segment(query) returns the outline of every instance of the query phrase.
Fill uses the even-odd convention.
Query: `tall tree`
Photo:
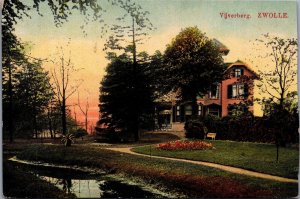
[[[14,33],[14,26],[21,17],[21,16],[25,14],[26,7],[22,3],[18,1],[13,2],[9,1],[5,1],[5,4],[3,5],[1,23],[2,21],[2,68],[3,66],[2,74],[3,96],[3,104],[4,124],[4,130],[7,129],[9,133],[10,142],[12,142],[15,129],[15,125],[14,118],[13,114],[15,113],[15,104],[14,100],[16,96],[15,95],[15,84],[17,81],[15,75],[23,60],[25,59],[23,50],[23,46],[17,38]],[[16,11],[17,8],[20,11]]]
[[[138,68],[134,68],[130,57],[124,54],[113,59],[106,69],[106,74],[101,83],[100,92],[100,108],[101,116],[100,123],[105,124],[110,128],[115,129],[120,129],[129,134],[134,136],[135,141],[139,140],[138,130],[145,115],[153,114],[153,93],[150,86],[149,79],[145,72],[146,66],[140,63]],[[135,69],[135,75],[132,74]]]
[[[53,84],[57,100],[60,106],[61,112],[62,127],[62,131],[63,135],[66,135],[67,131],[67,99],[75,93],[82,82],[81,80],[74,81],[73,83],[70,82],[72,77],[78,70],[71,61],[70,57],[66,58],[63,50],[61,47],[61,53],[59,57],[59,60],[55,63],[59,70],[58,72],[55,67],[51,73],[51,75],[54,83]]]
[[[192,115],[197,115],[197,96],[205,94],[210,88],[213,83],[219,82],[223,77],[223,73],[225,69],[221,53],[216,45],[203,33],[196,27],[189,27],[184,29],[173,39],[171,43],[167,45],[164,55],[165,64],[168,70],[166,77],[172,91],[179,91],[181,100],[186,101],[192,101]]]
[[[276,36],[272,36],[268,34],[263,34],[262,38],[256,39],[255,45],[261,50],[264,50],[265,54],[259,52],[257,59],[260,61],[259,72],[260,78],[258,86],[261,92],[265,94],[259,101],[264,105],[265,116],[268,116],[269,127],[274,133],[276,147],[277,151],[276,160],[278,163],[279,155],[279,147],[284,146],[291,136],[289,134],[298,129],[298,125],[294,125],[298,115],[296,109],[291,107],[297,95],[296,88],[297,62],[298,40],[295,38],[281,38]]]
[[[123,7],[126,11],[125,15],[116,19],[118,23],[113,25],[111,28],[112,34],[107,41],[104,48],[107,52],[107,58],[112,60],[112,65],[107,67],[113,68],[115,64],[123,65],[127,65],[130,72],[129,77],[131,77],[130,82],[124,82],[124,84],[130,85],[131,89],[127,91],[132,94],[128,99],[126,106],[130,112],[130,121],[127,121],[127,130],[132,132],[136,141],[140,140],[139,139],[139,132],[140,120],[144,111],[146,110],[147,103],[145,103],[145,108],[143,108],[142,102],[146,102],[143,95],[144,89],[147,90],[147,85],[143,84],[140,78],[144,75],[142,71],[145,69],[145,56],[148,57],[146,53],[138,53],[137,45],[142,43],[148,33],[147,32],[152,30],[153,26],[147,16],[150,12],[143,11],[141,7],[136,8],[133,4],[128,4]],[[105,92],[105,85],[107,82],[102,81],[102,91]],[[125,53],[118,58],[118,54],[121,49]],[[125,73],[125,71],[123,72],[120,71],[120,73]],[[120,81],[124,81],[121,78]],[[126,70],[125,68],[121,70]]]
[[[261,38],[257,39],[255,44],[265,51],[265,54],[259,54],[258,57],[260,59],[260,63],[267,63],[260,65],[259,73],[260,78],[258,86],[262,93],[268,94],[268,98],[272,100],[272,102],[278,104],[281,109],[284,108],[285,100],[289,95],[293,94],[295,90],[297,70],[297,60],[298,40],[295,38],[289,38],[285,39],[267,34],[263,34]]]
[[[18,83],[16,86],[17,91],[16,92],[18,107],[22,108],[23,116],[23,120],[28,120],[32,126],[32,132],[34,132],[37,139],[39,129],[47,129],[44,127],[38,127],[38,121],[43,121],[42,117],[44,117],[45,111],[53,95],[52,89],[50,85],[50,78],[48,74],[42,67],[42,61],[34,61],[30,63],[27,63],[25,67],[17,75],[18,79]]]

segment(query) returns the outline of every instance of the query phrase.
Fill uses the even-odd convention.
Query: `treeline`
[[[146,52],[138,52],[137,48],[137,44],[144,35],[142,32],[144,28],[143,24],[139,24],[140,21],[133,15],[133,23],[129,26],[116,26],[115,31],[115,37],[111,36],[106,45],[107,49],[107,57],[110,61],[106,69],[106,74],[101,82],[100,89],[100,109],[101,117],[97,125],[103,125],[108,135],[107,137],[119,140],[139,140],[139,129],[153,129],[155,125],[155,119],[157,114],[156,105],[162,102],[168,102],[177,98],[183,101],[191,101],[193,106],[193,113],[196,114],[197,104],[197,96],[204,93],[209,90],[212,84],[222,79],[223,74],[225,67],[219,46],[210,39],[196,27],[190,27],[183,29],[167,47],[164,53],[157,51],[151,56]],[[131,43],[132,45],[123,44],[126,37],[133,38],[126,43]],[[123,34],[127,29],[130,35]],[[101,135],[106,133],[99,132]]]
[[[52,139],[58,133],[63,133],[62,114],[63,116],[62,104],[58,97],[57,86],[50,81],[50,74],[43,67],[43,60],[37,59],[28,55],[26,50],[27,44],[21,42],[13,33],[13,24],[9,23],[9,20],[2,20],[2,36],[3,40],[2,57],[2,93],[3,115],[3,133],[4,139],[8,139],[12,142],[15,137],[29,138],[41,136],[48,132]],[[76,121],[71,117],[70,110],[66,107],[65,112],[66,124],[69,128],[70,132],[78,129]],[[59,74],[56,78],[60,78]]]

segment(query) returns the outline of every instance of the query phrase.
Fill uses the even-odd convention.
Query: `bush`
[[[250,114],[244,114],[238,117],[232,116],[228,116],[221,118],[209,115],[203,118],[200,118],[198,122],[203,123],[207,127],[209,132],[213,132],[217,133],[218,139],[224,140],[245,141],[255,142],[274,143],[276,142],[276,129],[278,129],[278,126],[274,125],[273,118],[267,117],[255,117]],[[290,115],[289,117],[284,117],[287,118],[283,129],[282,140],[286,143],[298,143],[298,115],[293,115],[295,116]]]
[[[200,139],[204,139],[204,135],[207,133],[207,129],[202,121],[198,118],[199,119],[195,118],[197,119],[192,119],[186,122],[184,127],[185,131],[185,137],[188,138]]]
[[[73,134],[75,138],[84,137],[82,136],[88,135],[88,134],[85,129],[81,128],[80,128],[76,130]]]

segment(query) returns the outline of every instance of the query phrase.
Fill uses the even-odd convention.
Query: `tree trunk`
[[[49,130],[51,138],[52,140],[53,138],[53,134],[52,121],[51,119],[49,109],[48,111],[48,115],[47,113],[48,119]]]
[[[198,114],[198,109],[197,98],[197,94],[195,93],[193,94],[192,95],[192,116],[197,116]]]
[[[37,124],[36,116],[37,115],[33,114],[33,129],[35,133],[36,138],[38,138]],[[41,134],[41,138],[42,140],[42,136]]]
[[[133,16],[132,19],[132,34],[133,54],[133,85],[136,89],[137,87],[136,79],[137,73],[137,66],[136,49],[135,32],[135,21]],[[137,112],[134,114],[134,118],[132,118],[134,122],[133,125],[133,130],[134,138],[135,142],[139,141],[139,115],[138,110],[134,110]],[[137,101],[137,106],[140,106],[138,105],[139,103],[137,97],[138,93],[135,92],[133,98],[136,103]]]
[[[66,127],[66,102],[64,98],[62,100],[61,113],[62,111],[62,131],[63,135],[66,135],[67,128]]]
[[[72,142],[70,139],[67,139],[65,145],[66,147],[70,147]]]
[[[136,142],[140,141],[139,140],[139,127],[137,119],[136,121],[133,125],[134,140]]]
[[[276,144],[276,150],[277,148],[276,152],[277,150],[276,157],[276,161],[278,164],[279,158],[279,143]]]
[[[85,127],[87,134],[88,132],[88,116],[86,114],[85,121]]]
[[[10,143],[12,143],[13,142],[14,128],[13,115],[12,117],[13,111],[13,100],[12,83],[12,70],[10,60],[10,58],[8,58],[6,64],[8,66],[9,70],[8,88],[9,101],[8,118],[8,125],[9,135]]]

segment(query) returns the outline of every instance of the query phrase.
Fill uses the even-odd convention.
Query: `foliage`
[[[71,133],[66,134],[68,135],[63,135],[62,140],[61,138],[61,142],[67,147],[70,147],[73,142],[74,144],[74,135]]]
[[[185,128],[185,134],[186,138],[193,138],[200,139],[204,139],[207,130],[203,122],[202,122],[197,118],[193,118],[195,119],[191,119],[185,123],[184,130]]]
[[[174,38],[170,44],[168,44],[164,54],[164,63],[168,70],[165,77],[168,81],[168,85],[170,85],[171,90],[175,91],[179,90],[180,99],[184,101],[192,101],[193,107],[193,115],[196,115],[196,108],[197,104],[196,101],[197,95],[203,95],[208,91],[213,83],[220,82],[223,77],[223,73],[225,69],[222,56],[217,46],[203,33],[196,27],[189,27],[184,29]]]
[[[32,127],[30,128],[32,133],[34,129],[36,136],[38,130],[46,129],[46,125],[39,126],[38,123],[40,121],[45,120],[46,116],[45,115],[45,110],[49,103],[54,93],[50,85],[50,78],[47,72],[45,72],[41,65],[43,64],[39,60],[38,62],[28,63],[23,69],[23,70],[18,73],[17,76],[19,82],[16,86],[17,91],[16,92],[17,97],[16,101],[22,110],[21,116],[20,120],[25,120],[24,123],[27,120]]]
[[[135,131],[136,125],[140,125],[144,115],[152,114],[153,110],[153,94],[147,74],[146,76],[147,64],[139,64],[139,68],[135,68],[127,55],[122,55],[115,59],[107,66],[106,71],[107,73],[101,82],[100,93],[100,107],[101,117],[100,122],[115,130],[119,129],[123,132],[128,133],[128,136],[135,135]],[[132,72],[134,69],[136,73],[135,73],[134,77]]]
[[[87,131],[85,129],[81,128],[77,129],[74,133],[73,132],[74,138],[78,138],[88,135]]]
[[[266,93],[268,95],[267,99],[269,99],[273,102],[278,104],[282,107],[284,107],[284,101],[288,95],[289,95],[296,83],[297,67],[297,58],[298,40],[295,38],[290,38],[286,39],[275,36],[272,36],[268,34],[263,34],[262,38],[256,39],[256,45],[260,46],[261,45],[267,50],[266,54],[260,55],[258,57],[264,61],[268,60],[268,64],[264,65],[264,70],[259,70],[260,82],[259,87],[262,93]]]
[[[51,10],[54,20],[56,26],[61,26],[64,22],[68,21],[69,16],[75,11],[78,11],[85,16],[84,23],[81,27],[83,29],[83,33],[86,34],[84,27],[88,22],[90,20],[96,21],[100,24],[103,24],[103,14],[107,12],[102,5],[104,5],[103,1],[100,2],[96,0],[74,0],[70,1],[36,0],[31,1],[9,0],[4,0],[3,5],[2,16],[1,20],[2,24],[2,45],[3,87],[4,98],[7,103],[5,114],[7,119],[5,123],[9,132],[11,142],[13,141],[13,137],[15,130],[15,123],[13,115],[17,109],[14,100],[19,96],[15,96],[15,79],[14,74],[18,73],[19,65],[27,61],[24,59],[29,56],[24,54],[23,47],[21,43],[14,33],[16,24],[24,17],[30,17],[28,13],[32,10],[36,10],[42,17],[43,13],[40,12],[41,5],[44,4]],[[149,19],[145,18],[148,12],[144,12],[141,7],[137,3],[123,0],[107,0],[107,3],[118,7],[135,18],[138,24],[144,26]],[[62,119],[63,131],[65,134],[66,130],[66,119]],[[103,34],[107,29],[108,25],[104,23],[101,28]],[[62,102],[62,112],[65,112],[64,102]],[[65,114],[63,113],[61,118],[65,118]]]
[[[13,118],[13,130],[16,134],[16,136],[28,137],[32,137],[34,132],[36,136],[39,130],[40,131],[47,128],[45,123],[46,117],[45,110],[48,105],[53,94],[48,73],[42,68],[42,61],[27,58],[25,53],[16,57],[11,56],[3,59],[9,59],[9,64],[3,66],[2,76],[3,78],[3,104],[4,124],[4,132],[11,131],[10,127],[12,121],[9,121]],[[22,48],[25,47],[21,44],[20,44]]]
[[[158,149],[167,150],[197,150],[212,149],[213,147],[212,143],[208,143],[203,141],[198,141],[180,140],[175,140],[177,141],[173,141],[165,143],[158,144],[157,147]]]
[[[298,113],[290,113],[286,112],[280,115],[279,116],[278,112],[273,114],[278,118],[264,117],[255,117],[250,113],[246,113],[237,117],[233,116],[229,116],[221,118],[216,117],[209,115],[203,118],[200,118],[199,121],[202,121],[208,129],[209,132],[214,132],[218,134],[218,139],[225,140],[245,141],[256,142],[276,143],[277,135],[278,125],[281,125],[280,129],[284,129],[281,134],[281,143],[298,143]],[[280,120],[283,122],[280,122],[279,118],[284,118]]]

